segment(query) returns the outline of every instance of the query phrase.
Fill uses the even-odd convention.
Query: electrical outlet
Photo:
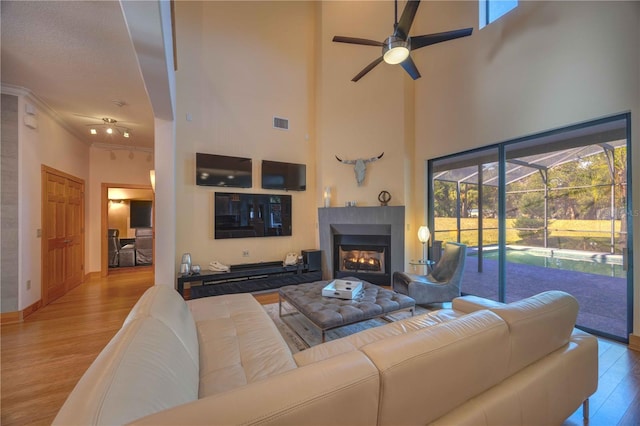
[[[249,250],[246,250],[246,249],[242,251],[242,256],[245,257],[249,257]]]
[[[26,285],[26,289],[29,290],[31,289],[31,280],[27,280]]]

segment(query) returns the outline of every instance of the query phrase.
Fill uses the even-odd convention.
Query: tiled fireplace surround
[[[391,261],[390,272],[404,270],[404,260],[405,210],[404,206],[381,206],[379,207],[350,207],[318,208],[320,248],[322,252],[322,263],[323,279],[333,279],[334,236],[339,234],[356,235],[390,235]]]

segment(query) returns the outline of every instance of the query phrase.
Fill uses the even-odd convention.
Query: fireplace
[[[380,285],[391,285],[391,278],[394,271],[404,270],[404,252],[405,214],[403,206],[382,206],[378,207],[318,208],[320,247],[322,258],[323,278],[327,280],[351,276]]]
[[[390,278],[390,273],[389,268],[391,255],[390,240],[390,235],[359,235],[339,234],[334,236],[334,259],[333,263],[334,277],[339,278],[353,276],[377,284],[388,285]]]

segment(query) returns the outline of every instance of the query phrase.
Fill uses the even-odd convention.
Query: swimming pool
[[[538,266],[557,269],[576,271],[612,277],[626,278],[626,271],[623,270],[622,259],[622,255],[615,255],[582,251],[518,246],[507,246],[506,257],[508,262]],[[487,259],[498,260],[498,249],[494,246],[483,248],[483,259]],[[468,254],[472,256],[477,256],[477,251],[473,250]]]

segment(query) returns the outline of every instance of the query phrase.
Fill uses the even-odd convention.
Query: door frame
[[[101,276],[105,277],[109,275],[108,258],[108,201],[108,192],[110,188],[139,189],[152,191],[152,201],[154,208],[155,206],[155,193],[151,185],[132,184],[112,183],[101,183],[101,229],[100,233],[101,249]],[[155,227],[154,225],[153,240],[154,249],[152,253],[153,264],[155,264]],[[155,208],[153,210],[153,222],[155,226]]]
[[[81,266],[81,275],[79,285],[84,282],[85,274],[86,257],[85,248],[86,229],[85,206],[85,194],[86,184],[84,179],[75,176],[42,164],[41,167],[41,298],[42,306],[45,306],[51,302],[48,296],[48,292],[46,288],[49,278],[48,274],[49,270],[47,263],[48,237],[50,231],[48,227],[48,223],[46,219],[46,211],[45,206],[47,203],[47,175],[52,174],[70,180],[81,183],[82,187],[81,196],[82,199],[80,204],[81,208],[80,216],[81,220],[81,236],[80,241],[82,257]],[[65,293],[71,289],[65,288]]]

